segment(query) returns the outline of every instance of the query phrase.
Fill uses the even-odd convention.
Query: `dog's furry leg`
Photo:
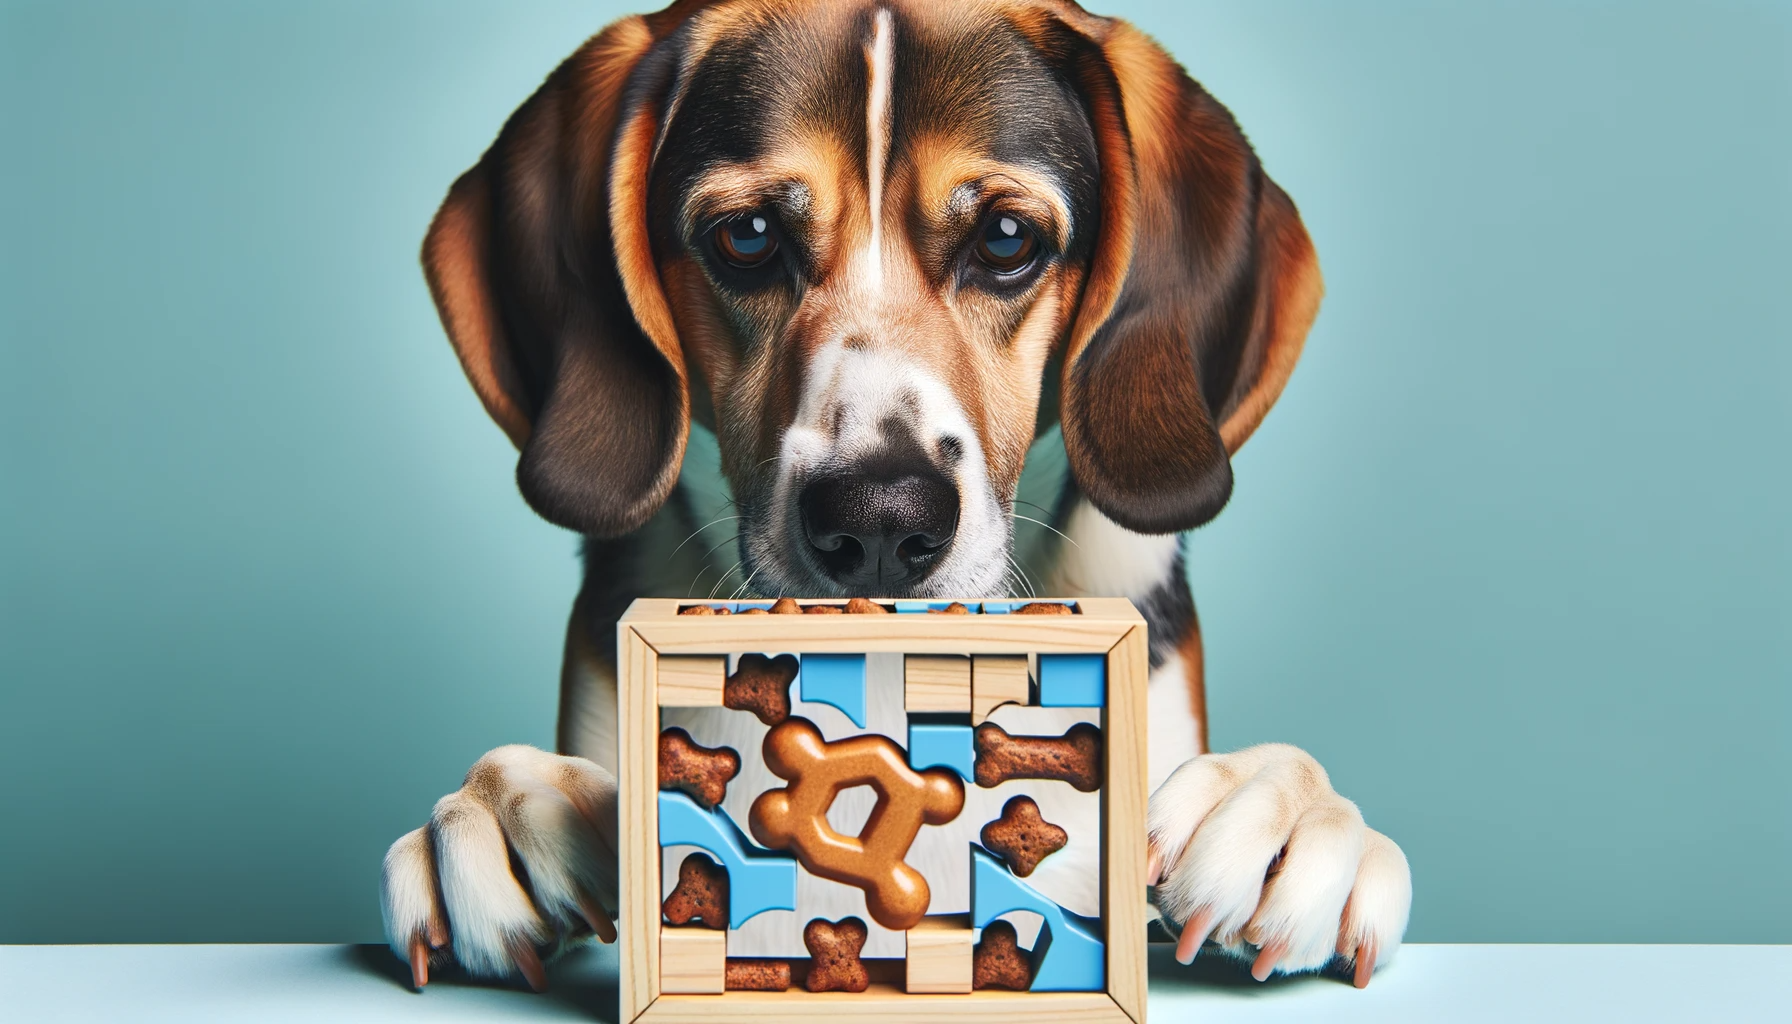
[[[1062,536],[1049,550],[1050,566],[1043,576],[1048,594],[1128,597],[1138,606],[1149,624],[1151,672],[1147,695],[1150,721],[1148,781],[1154,788],[1182,763],[1206,751],[1206,717],[1201,640],[1179,535],[1142,535],[1117,526],[1072,489],[1059,504],[1066,511],[1058,517]]]

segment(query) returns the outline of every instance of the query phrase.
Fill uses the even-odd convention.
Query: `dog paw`
[[[492,750],[474,765],[460,789],[436,802],[429,824],[401,837],[387,852],[382,871],[382,906],[386,936],[394,953],[410,964],[416,986],[427,985],[430,967],[456,961],[471,975],[494,977],[520,974],[538,992],[546,985],[542,957],[591,932],[607,943],[616,940],[613,919],[605,909],[617,906],[616,781],[607,771],[584,759],[551,754],[529,746],[513,745]]]
[[[1156,880],[1159,909],[1169,922],[1182,922],[1176,957],[1189,964],[1208,938],[1235,956],[1253,960],[1252,975],[1261,981],[1275,971],[1292,972],[1319,969],[1338,957],[1353,970],[1356,987],[1366,987],[1376,965],[1390,960],[1403,938],[1411,903],[1410,873],[1404,854],[1390,839],[1366,827],[1356,805],[1333,792],[1326,772],[1310,755],[1289,745],[1265,744],[1229,754],[1200,756],[1181,765],[1151,797],[1148,812],[1151,858],[1147,881]]]

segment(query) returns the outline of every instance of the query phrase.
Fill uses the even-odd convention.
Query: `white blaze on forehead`
[[[868,79],[866,174],[869,203],[870,233],[864,257],[865,279],[875,292],[882,289],[882,234],[881,230],[884,168],[887,158],[891,128],[889,108],[892,88],[893,44],[892,18],[889,10],[879,8],[875,14],[873,37],[867,51]]]

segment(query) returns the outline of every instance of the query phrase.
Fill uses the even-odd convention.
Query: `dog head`
[[[449,335],[485,407],[521,449],[517,479],[528,502],[548,520],[596,537],[634,532],[664,503],[677,479],[691,418],[714,428],[740,515],[743,570],[758,593],[973,595],[1001,590],[1012,540],[1011,501],[1035,433],[1059,421],[1075,484],[1099,511],[1128,529],[1162,534],[1210,520],[1231,494],[1230,456],[1263,418],[1293,368],[1322,292],[1317,261],[1293,204],[1264,174],[1231,116],[1137,29],[1051,0],[692,2],[615,23],[583,46],[514,114],[482,161],[455,183],[425,240],[424,266]]]

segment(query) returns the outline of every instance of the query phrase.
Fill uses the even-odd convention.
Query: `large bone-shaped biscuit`
[[[900,932],[914,926],[926,913],[932,895],[922,874],[903,860],[923,823],[937,825],[954,820],[964,805],[964,788],[956,773],[942,768],[915,773],[899,745],[882,735],[862,735],[828,744],[811,722],[793,717],[770,730],[763,743],[763,760],[769,770],[792,784],[760,795],[751,807],[749,822],[754,838],[771,849],[789,849],[808,870],[819,876],[858,887],[866,893],[867,912],[882,926]],[[831,827],[825,815],[839,790],[861,785],[870,785],[880,796],[859,837],[843,836]]]

